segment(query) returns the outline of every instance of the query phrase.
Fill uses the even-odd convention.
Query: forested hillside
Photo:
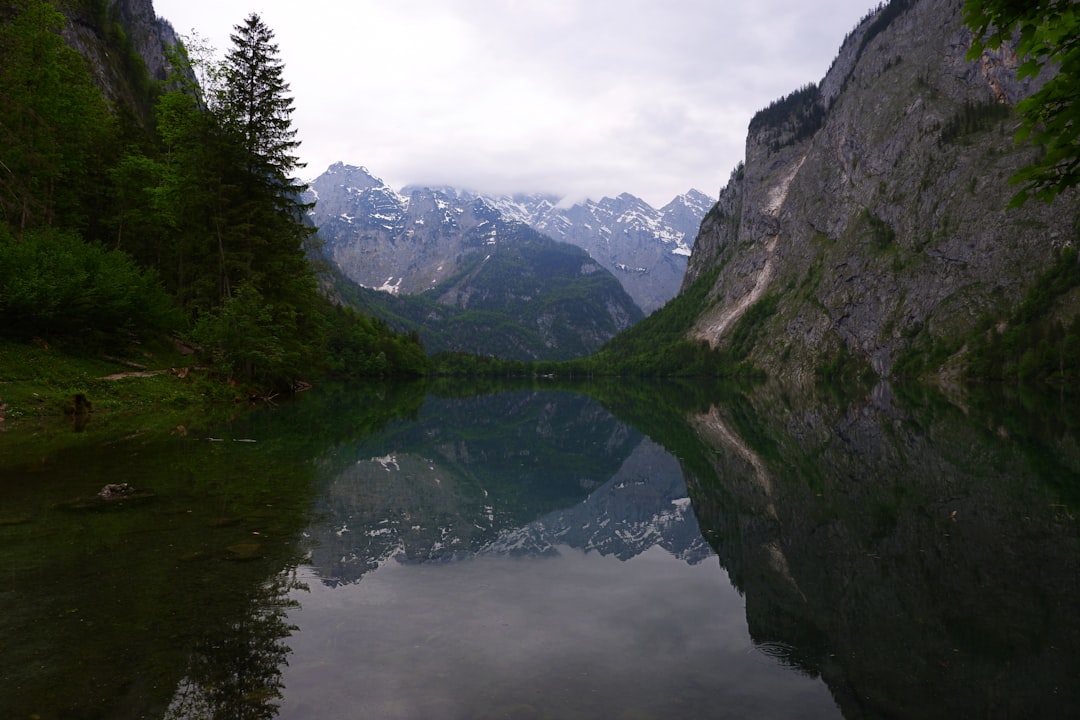
[[[145,59],[132,44],[131,13],[121,12],[130,4],[84,0],[65,6],[42,0],[17,0],[0,6],[0,334],[9,342],[31,341],[82,354],[126,352],[135,341],[169,335],[191,342],[217,375],[263,387],[285,387],[323,373],[417,374],[425,371],[427,361],[418,343],[354,312],[333,307],[320,293],[308,255],[313,231],[303,220],[306,208],[299,199],[304,187],[293,178],[300,165],[290,117],[294,105],[272,30],[253,14],[235,27],[225,61],[193,66],[183,48],[174,46],[162,65],[170,71],[164,82],[150,76]],[[121,57],[107,72],[86,58]],[[66,36],[79,38],[83,55],[64,40]],[[72,33],[73,19],[94,30]],[[123,89],[107,84],[117,75],[124,78]],[[105,47],[86,48],[88,34]]]
[[[564,360],[582,357],[598,350],[607,340],[641,320],[642,313],[616,279],[580,248],[556,241],[520,223],[496,220],[467,235],[475,250],[461,258],[456,271],[436,287],[418,295],[399,295],[342,284],[338,288],[351,304],[377,317],[384,317],[396,327],[418,334],[429,353],[458,352],[516,360]]]

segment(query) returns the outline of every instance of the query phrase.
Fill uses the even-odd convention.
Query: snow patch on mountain
[[[434,248],[439,226],[465,231],[476,227],[481,244],[495,246],[495,231],[487,232],[484,224],[497,221],[523,223],[557,240],[580,246],[617,278],[636,303],[646,314],[663,305],[678,292],[700,223],[714,202],[700,191],[690,190],[658,210],[630,193],[569,204],[557,195],[538,193],[531,194],[489,195],[448,187],[407,186],[396,192],[365,168],[336,163],[313,182],[305,200],[316,205],[311,214],[326,241],[330,256],[350,278],[362,285],[392,291],[386,277],[396,278],[393,292],[417,293],[438,285],[444,275],[422,267],[447,264],[460,254],[461,248]],[[417,250],[435,256],[425,265]],[[413,243],[400,243],[403,235]]]

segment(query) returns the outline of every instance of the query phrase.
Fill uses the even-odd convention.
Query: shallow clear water
[[[1080,697],[1080,622],[1073,607],[1080,588],[1080,449],[1063,399],[1001,398],[960,406],[924,392],[899,396],[886,386],[862,398],[799,397],[769,386],[746,392],[690,386],[599,386],[576,392],[529,389],[426,395],[423,386],[361,386],[311,395],[276,409],[166,431],[133,431],[96,417],[76,441],[55,430],[0,438],[0,636],[0,718],[651,718],[1072,717]],[[116,502],[95,498],[102,484],[128,481],[139,494]]]

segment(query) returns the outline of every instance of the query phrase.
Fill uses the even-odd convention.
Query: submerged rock
[[[117,484],[107,484],[97,493],[98,497],[106,500],[110,500],[134,495],[136,491],[133,487],[126,483],[121,483]]]

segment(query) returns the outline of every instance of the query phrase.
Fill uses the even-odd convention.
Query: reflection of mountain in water
[[[692,565],[714,554],[702,537],[692,509],[678,461],[655,443],[646,439],[635,449],[614,477],[576,506],[552,513],[524,526],[505,531],[483,551],[487,553],[536,555],[556,552],[556,545],[565,545],[587,551],[595,551],[627,560],[657,545]]]
[[[661,448],[609,414],[593,399],[564,392],[514,392],[460,399],[429,399],[416,422],[400,425],[351,448],[337,448],[325,465],[335,468],[315,507],[320,522],[308,531],[314,543],[310,561],[328,585],[355,581],[389,559],[405,562],[445,561],[480,553],[548,553],[558,544],[629,558],[657,544],[692,563],[711,553],[698,532],[678,463]]]
[[[1080,629],[1074,606],[1080,589],[1080,547],[1076,500],[1080,477],[1075,433],[1047,421],[1047,412],[1010,417],[999,403],[987,418],[943,404],[901,404],[884,385],[870,398],[847,409],[816,398],[801,403],[764,391],[690,418],[705,451],[685,476],[699,521],[735,585],[745,594],[747,619],[753,639],[781,661],[825,679],[847,718],[1076,717],[1080,706]]]

